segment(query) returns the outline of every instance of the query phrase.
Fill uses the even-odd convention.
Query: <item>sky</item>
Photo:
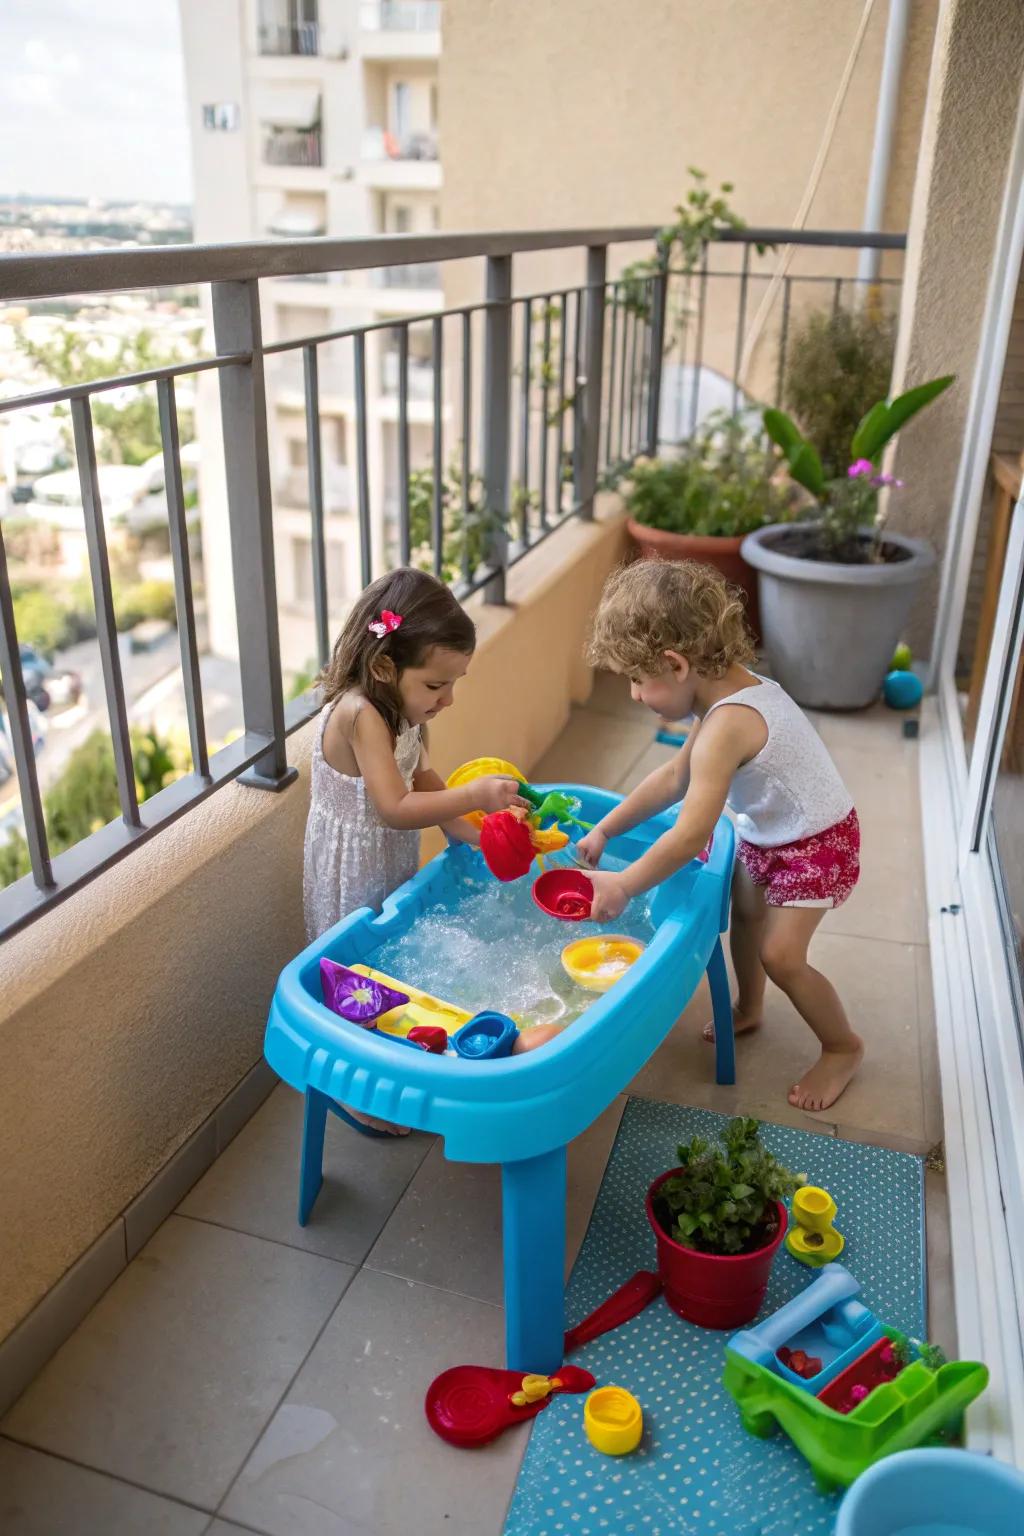
[[[191,203],[189,148],[178,0],[0,0],[0,193]]]

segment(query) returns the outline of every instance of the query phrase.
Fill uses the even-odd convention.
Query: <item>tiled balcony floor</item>
[[[325,1186],[308,1229],[293,1218],[301,1100],[281,1085],[166,1222],[0,1425],[0,1530],[7,1536],[219,1536],[245,1529],[271,1536],[498,1536],[525,1442],[525,1428],[474,1454],[447,1448],[429,1432],[420,1409],[425,1388],[437,1371],[460,1361],[500,1362],[502,1355],[499,1188],[495,1170],[447,1163],[430,1137],[371,1144],[333,1119],[329,1125]],[[711,1053],[699,1036],[710,1006],[703,988],[631,1090],[924,1153],[941,1139],[927,951],[915,743],[902,739],[899,716],[880,711],[816,720],[857,801],[864,833],[862,884],[847,906],[827,918],[813,951],[838,987],[870,1050],[860,1077],[828,1115],[811,1117],[788,1106],[785,1090],[814,1055],[809,1034],[780,993],[769,994],[766,1028],[738,1043],[738,1086],[716,1088]],[[629,701],[622,681],[601,679],[589,707],[577,711],[535,778],[582,778],[625,790],[669,752],[653,743],[652,717]],[[570,1251],[580,1243],[624,1103],[620,1098],[570,1152]],[[944,1179],[927,1174],[932,1337],[952,1345]]]

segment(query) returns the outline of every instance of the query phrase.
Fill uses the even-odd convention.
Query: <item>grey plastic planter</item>
[[[926,543],[886,531],[886,541],[907,551],[908,559],[886,564],[851,565],[796,558],[772,547],[782,534],[807,524],[774,524],[747,535],[740,550],[743,556],[759,573],[761,633],[773,676],[792,697],[809,708],[863,709],[877,698],[915,597],[926,574],[935,565],[935,555]]]

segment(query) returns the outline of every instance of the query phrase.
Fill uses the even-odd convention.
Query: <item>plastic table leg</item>
[[[506,1364],[509,1369],[551,1375],[562,1362],[565,1325],[564,1282],[566,1186],[566,1149],[564,1145],[539,1156],[502,1164],[502,1185],[505,1305],[506,1315]]]
[[[731,993],[722,945],[720,936],[716,941],[707,965],[707,972],[712,999],[716,1054],[716,1082],[720,1085],[730,1085],[735,1083],[735,1050]]]
[[[300,1180],[298,1221],[301,1226],[305,1226],[322,1184],[322,1168],[326,1121],[331,1101],[328,1096],[307,1086],[305,1093],[305,1108],[303,1134],[300,1158]]]

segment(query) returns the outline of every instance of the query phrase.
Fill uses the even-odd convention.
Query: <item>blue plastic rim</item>
[[[1021,1472],[994,1459],[963,1450],[923,1449],[898,1453],[874,1464],[852,1486],[841,1504],[834,1536],[1005,1536],[1024,1529],[1024,1477]]]

